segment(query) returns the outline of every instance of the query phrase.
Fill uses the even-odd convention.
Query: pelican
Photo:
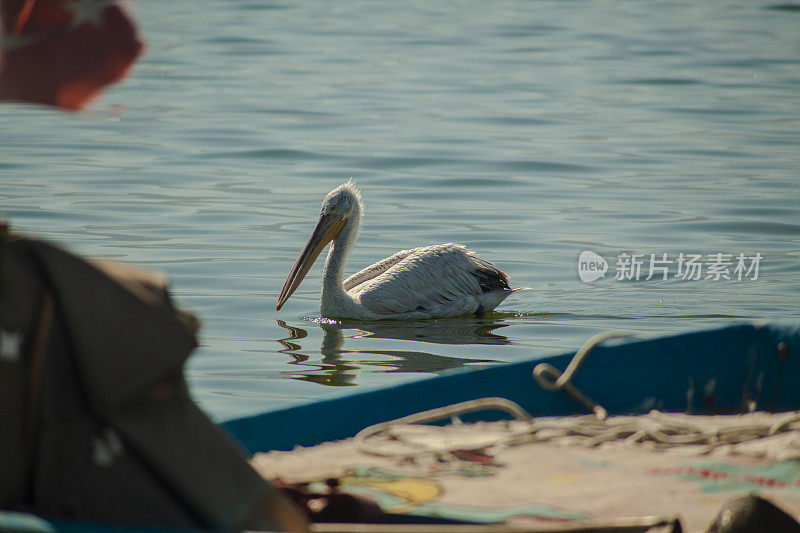
[[[356,239],[364,210],[360,192],[352,179],[328,193],[323,202],[319,221],[288,275],[277,302],[278,312],[298,287],[325,246],[332,241],[324,269],[320,308],[321,315],[326,318],[363,320],[439,318],[473,315],[480,316],[491,311],[517,289],[510,289],[507,275],[460,244],[448,243],[403,250],[344,279],[345,261]]]

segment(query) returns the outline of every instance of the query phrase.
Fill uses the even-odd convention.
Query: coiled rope
[[[552,391],[564,390],[576,401],[594,413],[598,420],[605,420],[608,415],[607,410],[592,400],[573,385],[571,381],[575,374],[591,351],[600,344],[611,339],[632,337],[631,333],[605,332],[593,336],[577,351],[563,373],[548,363],[540,363],[533,369],[533,375],[540,387]]]

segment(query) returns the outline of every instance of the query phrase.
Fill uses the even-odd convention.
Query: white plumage
[[[351,180],[330,192],[323,202],[319,222],[289,274],[278,300],[278,311],[296,289],[325,245],[333,240],[324,269],[320,309],[322,316],[330,318],[369,320],[408,318],[443,318],[490,312],[509,295],[516,291],[509,288],[507,276],[490,263],[479,258],[463,245],[449,243],[404,250],[374,264],[343,280],[343,271],[346,258],[355,240],[360,226],[363,209],[360,192]]]

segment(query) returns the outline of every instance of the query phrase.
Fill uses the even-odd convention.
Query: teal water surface
[[[59,242],[78,252],[127,261],[169,273],[176,299],[203,319],[202,345],[186,368],[194,396],[219,420],[330,396],[357,387],[386,385],[463,366],[475,367],[577,349],[592,334],[614,328],[648,336],[749,320],[798,318],[800,300],[800,10],[788,4],[746,1],[692,1],[370,2],[140,1],[128,3],[148,48],[127,79],[104,94],[87,113],[71,114],[11,103],[0,106],[0,213],[18,230]],[[508,273],[513,286],[532,287],[507,299],[494,316],[408,323],[332,324],[317,320],[322,260],[279,314],[275,302],[288,271],[316,221],[323,195],[352,175],[363,190],[367,216],[349,263],[350,273],[406,247],[461,241]],[[622,253],[643,254],[645,271],[651,255],[700,254],[706,267],[714,254],[730,255],[729,279],[681,279],[673,262],[666,278],[616,280],[617,261]],[[578,278],[578,256],[589,249],[610,263],[605,278],[587,284]],[[761,255],[758,271],[739,281],[733,272],[738,254]]]

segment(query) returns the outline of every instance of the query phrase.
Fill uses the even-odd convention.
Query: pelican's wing
[[[396,264],[415,251],[415,249],[411,249],[398,252],[391,256],[373,264],[347,278],[343,283],[345,292],[361,284],[378,276]]]
[[[463,304],[473,306],[473,310],[479,306],[479,296],[488,292],[510,290],[506,275],[487,262],[478,258],[463,245],[449,243],[404,251],[405,256],[377,275],[355,287],[352,292],[364,307],[378,315],[394,315],[404,313],[433,311]]]

